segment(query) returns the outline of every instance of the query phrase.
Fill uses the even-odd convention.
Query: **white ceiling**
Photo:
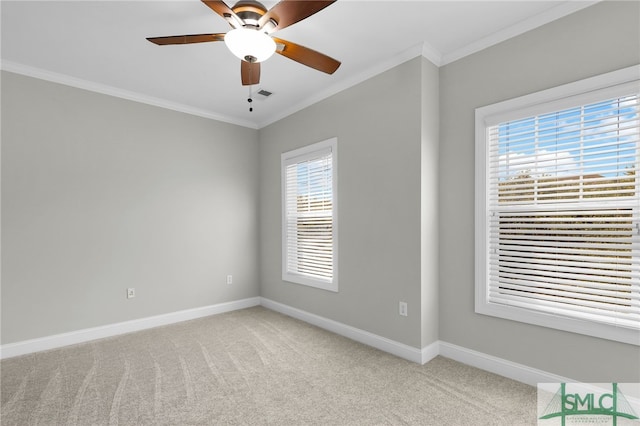
[[[420,54],[440,66],[590,5],[596,1],[406,1],[340,0],[311,17],[274,34],[279,37],[324,53],[341,61],[343,65],[332,75],[327,75],[276,54],[262,65],[261,83],[252,90],[264,89],[274,93],[267,99],[254,95],[254,112],[249,112],[247,99],[250,90],[240,82],[240,64],[223,43],[206,43],[187,45],[157,46],[147,41],[145,37],[204,33],[227,32],[230,28],[227,23],[199,0],[165,1],[2,1],[0,6],[2,45],[2,69],[255,128],[260,128],[313,103]],[[270,9],[276,1],[264,1],[264,5]]]

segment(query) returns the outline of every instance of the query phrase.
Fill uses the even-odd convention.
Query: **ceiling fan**
[[[269,10],[256,0],[239,0],[231,9],[223,0],[202,0],[202,2],[228,22],[233,29],[226,33],[184,35],[146,38],[151,42],[160,45],[186,44],[223,41],[235,56],[241,59],[241,79],[243,85],[252,85],[260,82],[260,63],[277,53],[302,64],[328,74],[333,74],[341,63],[333,58],[303,46],[270,35],[270,34],[303,20],[332,4],[335,0],[282,0]]]

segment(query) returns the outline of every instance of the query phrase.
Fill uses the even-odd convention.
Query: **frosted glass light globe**
[[[261,62],[272,56],[276,49],[276,44],[274,40],[264,32],[249,28],[237,28],[227,32],[224,38],[225,43],[231,52],[237,57],[248,62]]]

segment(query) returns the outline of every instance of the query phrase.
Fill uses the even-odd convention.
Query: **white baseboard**
[[[329,319],[261,297],[261,305],[267,308],[304,321],[348,338],[414,362],[424,364],[439,355],[487,371],[530,385],[535,386],[539,383],[568,383],[577,381],[476,351],[441,341],[434,342],[420,350],[415,348],[333,320]]]
[[[91,328],[13,343],[0,346],[0,359],[8,358],[65,346],[142,330],[208,316],[259,305],[260,301],[259,296],[245,299],[185,310],[149,317]]]
[[[425,347],[421,351],[421,364],[424,364],[430,361],[437,356],[440,355],[440,341],[436,341]]]
[[[534,386],[538,383],[568,383],[576,381],[570,379],[442,341],[436,341],[425,347],[420,349],[317,315],[262,297],[254,297],[245,299],[207,306],[92,328],[13,343],[0,345],[0,359],[8,358],[65,346],[142,330],[255,306],[261,305],[267,308],[298,319],[353,340],[416,363],[424,364],[439,355],[487,371]]]
[[[535,386],[539,383],[567,383],[576,381],[571,379],[550,373],[486,354],[449,343],[440,341],[439,344],[439,354],[444,357],[487,371],[533,386]]]
[[[286,305],[261,297],[261,305],[267,308],[301,320],[308,323],[356,341],[416,363],[423,363],[423,352],[418,349],[351,326],[323,317]]]

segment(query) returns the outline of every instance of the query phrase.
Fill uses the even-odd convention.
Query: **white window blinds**
[[[488,287],[488,302],[636,329],[640,329],[640,185],[640,112],[638,91],[625,95],[529,117],[500,123],[487,128]]]
[[[328,289],[337,290],[335,272],[336,217],[335,212],[335,170],[334,166],[335,144],[327,146],[313,146],[300,152],[293,152],[283,158],[283,279]]]

